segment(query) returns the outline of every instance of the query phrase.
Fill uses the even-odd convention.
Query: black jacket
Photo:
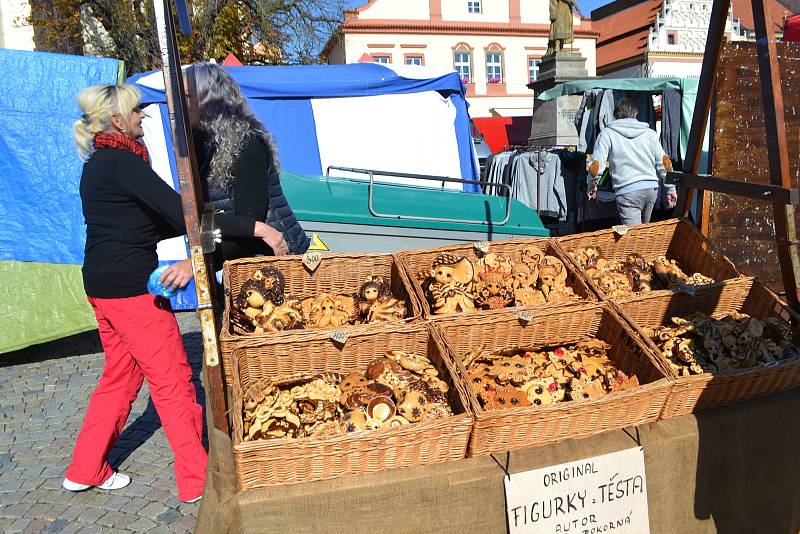
[[[212,202],[217,213],[215,220],[224,237],[215,256],[215,263],[219,266],[225,260],[258,255],[273,255],[272,251],[262,240],[252,238],[252,230],[256,220],[264,222],[282,233],[291,254],[301,254],[307,250],[310,240],[302,229],[286,199],[280,184],[280,176],[273,162],[273,154],[267,143],[259,135],[251,134],[232,168],[233,184],[226,190],[213,187],[205,179],[207,200]],[[202,176],[206,177],[208,172],[203,156],[199,156]]]

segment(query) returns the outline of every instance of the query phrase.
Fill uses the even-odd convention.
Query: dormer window
[[[467,2],[468,12],[471,13],[481,13],[481,4],[480,0],[471,0]]]

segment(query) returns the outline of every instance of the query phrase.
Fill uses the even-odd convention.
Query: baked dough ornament
[[[470,291],[474,273],[474,266],[467,257],[457,257],[447,254],[441,254],[434,259],[431,274],[432,281],[428,287],[433,303],[433,314],[444,314],[471,311],[475,308],[474,299]]]

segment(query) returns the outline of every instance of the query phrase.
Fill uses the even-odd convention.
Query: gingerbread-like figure
[[[494,268],[489,267],[479,274],[477,303],[484,309],[497,309],[504,308],[513,301],[512,278],[510,273],[506,273],[500,267]]]
[[[428,289],[431,295],[433,311],[437,314],[470,311],[475,308],[473,297],[470,291],[474,273],[474,267],[467,257],[457,257],[447,254],[441,254],[434,259],[431,274],[432,280]]]

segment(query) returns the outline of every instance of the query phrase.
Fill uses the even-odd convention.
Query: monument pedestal
[[[563,82],[589,78],[585,63],[586,59],[579,54],[562,50],[555,53],[544,56],[539,67],[539,76],[537,81],[528,85],[535,93],[531,135],[528,140],[530,145],[539,146],[565,146],[576,145],[578,141],[578,131],[573,123],[582,99],[582,95],[566,95],[547,101],[537,101],[535,97]]]

